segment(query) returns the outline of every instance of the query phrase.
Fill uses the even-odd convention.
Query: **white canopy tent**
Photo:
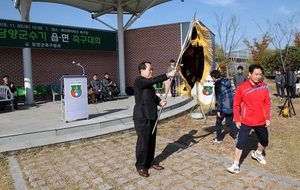
[[[105,25],[118,32],[118,45],[119,67],[119,71],[120,91],[121,95],[125,95],[125,67],[124,44],[124,31],[129,27],[145,12],[152,7],[172,0],[15,0],[15,7],[19,9],[21,14],[21,20],[25,22],[29,22],[29,17],[30,9],[32,2],[46,2],[62,4],[71,6],[79,8],[84,10],[90,13],[92,18],[97,20]],[[29,48],[24,48],[23,51],[24,78],[24,84],[26,91],[26,104],[35,104],[33,97],[32,86],[31,49]],[[117,14],[117,29],[116,29],[97,18],[105,14]],[[132,16],[125,25],[123,23],[123,14],[129,14]]]

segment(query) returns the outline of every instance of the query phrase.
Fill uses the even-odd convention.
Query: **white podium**
[[[62,120],[66,122],[82,119],[88,119],[88,105],[87,80],[87,76],[85,75],[65,75],[60,78],[61,86],[61,112]]]

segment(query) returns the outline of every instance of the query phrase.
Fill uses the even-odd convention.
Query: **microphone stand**
[[[83,75],[85,75],[85,70],[83,66],[79,63],[76,64],[75,60],[74,62],[73,60],[72,63],[77,65],[75,66],[77,66],[81,67],[83,71]]]
[[[85,70],[83,66],[79,63],[77,63],[77,66],[81,67],[83,70],[83,75],[85,75]]]

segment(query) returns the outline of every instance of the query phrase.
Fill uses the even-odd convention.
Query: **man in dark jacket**
[[[233,79],[234,81],[235,89],[242,83],[248,80],[248,79],[247,75],[243,72],[243,68],[242,66],[238,66],[237,69],[238,72],[235,74]]]
[[[93,91],[96,96],[96,100],[97,102],[101,102],[104,101],[104,96],[105,98],[107,93],[106,91],[103,87],[101,80],[98,79],[98,75],[96,74],[94,74],[93,77],[93,79],[90,83],[91,86]]]
[[[220,143],[222,143],[223,138],[221,133],[222,129],[222,122],[226,117],[226,124],[230,131],[234,139],[237,135],[237,129],[233,121],[233,94],[230,80],[227,78],[222,78],[221,75],[220,71],[216,70],[212,70],[210,74],[211,77],[214,82],[215,88],[214,86],[216,101],[216,110],[217,114],[216,119],[216,131],[217,137],[213,139],[213,142]]]
[[[142,62],[139,67],[140,76],[137,77],[134,84],[135,104],[134,108],[133,117],[136,132],[138,137],[136,147],[136,162],[135,166],[140,176],[149,177],[148,169],[151,167],[157,170],[163,170],[163,167],[154,162],[154,156],[156,141],[156,129],[153,135],[152,133],[157,117],[157,105],[162,107],[166,105],[167,101],[159,98],[156,94],[154,89],[153,84],[164,81],[171,77],[175,77],[176,69],[166,74],[160,75],[156,77],[153,77],[153,71],[152,66],[150,62]]]
[[[277,95],[278,96],[282,98],[286,95],[284,93],[285,77],[282,75],[281,71],[278,71],[278,72],[275,78],[276,85]]]
[[[109,77],[109,73],[105,73],[104,76],[103,80],[102,81],[103,85],[105,88],[108,94],[109,98],[109,100],[113,100],[115,95],[116,97],[120,92],[118,88],[117,87],[116,83]]]

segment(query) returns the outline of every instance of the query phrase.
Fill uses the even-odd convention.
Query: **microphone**
[[[82,68],[83,70],[83,75],[85,75],[85,70],[83,66],[79,63],[77,63],[77,65],[75,61],[72,61],[73,64],[76,64],[76,66],[78,66]]]

